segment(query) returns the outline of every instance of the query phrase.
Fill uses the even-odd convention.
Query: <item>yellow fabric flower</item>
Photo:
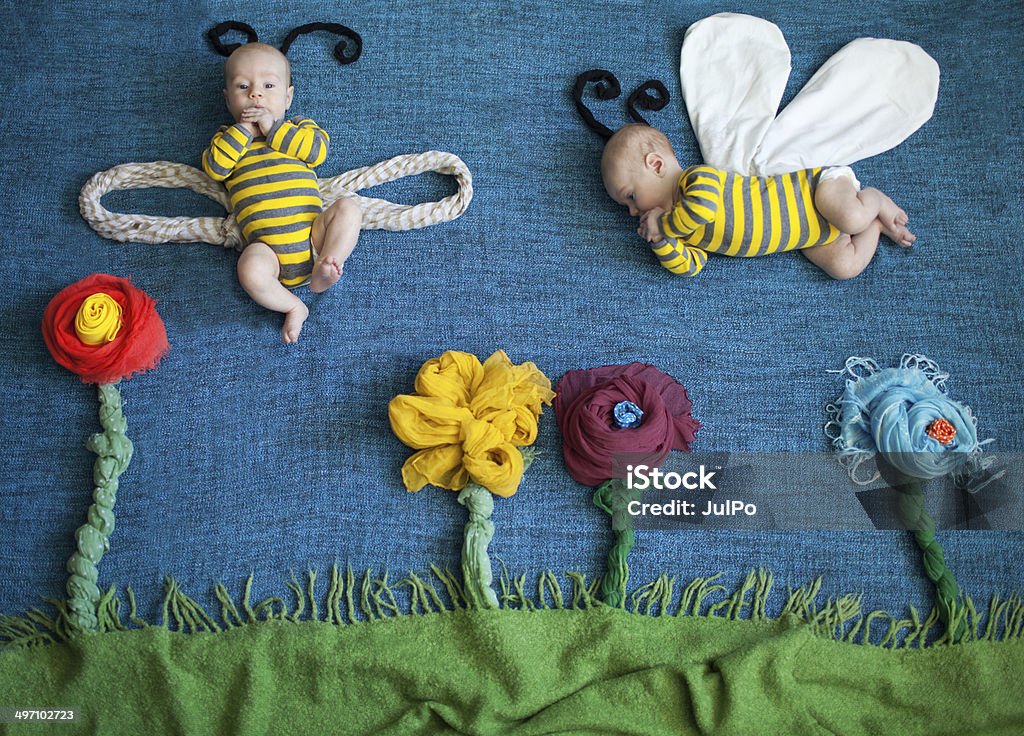
[[[472,480],[499,496],[511,496],[518,488],[523,472],[523,456],[517,448],[531,444],[536,440],[538,419],[543,404],[550,404],[554,396],[549,380],[531,361],[515,366],[503,351],[496,351],[483,364],[473,355],[458,351],[447,351],[439,357],[426,361],[418,372],[415,383],[416,394],[396,396],[389,404],[389,417],[394,433],[403,443],[419,451],[405,461],[402,470],[403,483],[410,492],[418,491],[428,484],[459,491]]]

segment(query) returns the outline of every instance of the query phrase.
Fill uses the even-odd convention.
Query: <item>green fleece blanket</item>
[[[595,603],[581,583],[570,601],[555,595],[549,608],[542,593],[537,605],[506,589],[501,610],[473,610],[458,604],[443,606],[428,585],[414,591],[412,611],[396,612],[368,574],[362,586],[350,575],[346,593],[335,587],[326,609],[309,606],[318,596],[295,585],[299,606],[289,613],[279,599],[239,609],[222,596],[222,624],[217,624],[169,582],[164,625],[124,628],[117,607],[98,633],[63,638],[51,628],[55,643],[0,651],[0,708],[75,708],[77,721],[63,724],[6,723],[3,733],[188,734],[336,733],[341,734],[742,734],[1024,734],[1024,610],[1018,600],[996,601],[983,617],[970,608],[968,640],[954,644],[928,635],[928,621],[859,614],[854,597],[813,607],[817,585],[795,591],[777,620],[763,614],[769,579],[755,574],[730,598],[702,600],[711,589],[706,580],[688,587],[675,611],[658,605],[658,583],[647,587],[629,611]],[[35,612],[37,631],[54,624]],[[29,624],[6,619],[7,633]]]

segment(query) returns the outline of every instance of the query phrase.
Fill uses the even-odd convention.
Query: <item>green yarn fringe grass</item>
[[[431,565],[429,572],[409,572],[406,577],[390,581],[387,570],[379,575],[371,568],[357,575],[349,565],[344,571],[333,565],[325,591],[315,570],[309,570],[303,580],[292,577],[287,598],[275,596],[252,602],[253,575],[245,579],[240,598],[235,599],[221,582],[213,590],[221,609],[217,619],[184,592],[172,577],[165,578],[160,623],[153,624],[140,617],[132,587],[124,588],[127,607],[113,584],[98,601],[96,632],[82,632],[74,626],[66,601],[46,598],[54,613],[35,608],[20,616],[0,615],[0,649],[54,644],[79,636],[153,626],[186,633],[217,632],[267,621],[315,621],[343,625],[475,608],[457,573]],[[755,569],[731,592],[719,582],[721,574],[693,579],[683,587],[674,576],[663,575],[633,590],[622,609],[637,616],[696,616],[762,622],[790,616],[809,624],[816,635],[843,642],[894,649],[921,648],[967,642],[1024,639],[1024,598],[993,596],[986,610],[979,611],[970,598],[964,595],[950,608],[952,627],[941,627],[939,610],[934,609],[924,616],[911,606],[908,618],[898,618],[881,609],[866,613],[861,608],[862,595],[851,594],[820,601],[821,578],[789,591],[779,616],[766,613],[775,578],[765,569]],[[509,611],[574,610],[607,606],[600,599],[601,577],[590,579],[580,572],[566,572],[563,583],[550,571],[541,572],[533,584],[525,574],[512,577],[501,563],[499,606]],[[948,632],[962,630],[957,640]],[[408,588],[407,601],[400,589]]]

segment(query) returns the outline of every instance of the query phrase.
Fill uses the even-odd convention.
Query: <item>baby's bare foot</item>
[[[916,236],[906,227],[908,220],[906,212],[897,206],[888,196],[880,192],[881,204],[878,215],[878,219],[882,226],[882,233],[898,245],[905,247],[911,246],[916,240]]]
[[[333,257],[328,257],[323,258],[315,267],[311,276],[310,289],[315,293],[319,293],[325,291],[335,284],[340,278],[342,274],[342,265]]]
[[[291,310],[285,314],[285,320],[281,332],[281,339],[284,344],[293,344],[297,342],[304,323],[308,316],[309,310],[305,305],[300,303]]]

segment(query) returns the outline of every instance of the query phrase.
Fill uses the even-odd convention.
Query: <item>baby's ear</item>
[[[289,84],[286,103],[286,109],[290,108],[292,102],[294,91],[294,86]]]
[[[655,152],[649,152],[645,157],[644,161],[646,167],[654,172],[654,173],[659,175],[663,172],[665,163],[663,157],[659,154]]]

